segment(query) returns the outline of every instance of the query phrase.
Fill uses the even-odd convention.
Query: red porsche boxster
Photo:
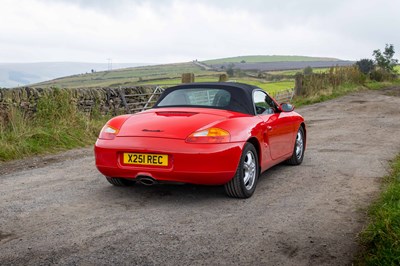
[[[302,163],[306,144],[306,129],[303,117],[293,111],[293,106],[287,103],[279,104],[264,91],[258,87],[239,83],[196,83],[180,85],[166,89],[152,109],[138,113],[118,116],[108,121],[101,131],[95,146],[96,167],[112,185],[124,186],[136,183],[151,185],[159,183],[185,183],[209,185],[224,185],[227,194],[232,197],[247,198],[254,193],[260,173],[277,164],[285,161],[289,164],[297,165]]]

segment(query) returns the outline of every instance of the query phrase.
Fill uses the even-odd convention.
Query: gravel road
[[[253,198],[243,200],[227,198],[222,187],[191,186],[193,185],[118,188],[110,185],[95,168],[91,149],[74,150],[55,155],[38,157],[0,164],[0,265],[186,265],[349,265],[359,248],[356,242],[357,233],[366,225],[365,208],[377,195],[380,177],[384,176],[389,168],[388,163],[400,150],[400,87],[378,91],[364,91],[326,102],[297,109],[305,117],[308,127],[308,144],[303,164],[299,166],[279,165],[263,173]]]

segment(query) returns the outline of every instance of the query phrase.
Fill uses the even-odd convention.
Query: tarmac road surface
[[[227,198],[222,187],[191,186],[140,186],[121,188],[111,186],[95,168],[92,149],[83,149],[0,164],[0,265],[48,265],[52,264],[71,265],[349,265],[359,248],[356,242],[356,236],[366,223],[365,209],[377,194],[380,178],[386,174],[389,167],[388,163],[400,150],[400,87],[378,91],[364,91],[326,102],[297,109],[307,121],[308,144],[303,164],[299,166],[278,165],[262,174],[253,198],[242,200]]]

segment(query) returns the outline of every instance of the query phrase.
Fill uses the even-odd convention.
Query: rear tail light
[[[194,132],[186,138],[186,142],[189,143],[225,143],[230,141],[230,135],[228,131],[218,128],[211,128],[203,130]]]
[[[116,129],[108,125],[105,125],[101,131],[99,137],[99,139],[111,140],[115,138],[115,137],[118,133],[118,129]]]

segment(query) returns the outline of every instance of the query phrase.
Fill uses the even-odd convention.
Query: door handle
[[[267,126],[267,130],[270,131],[272,130],[272,127],[271,126]]]

